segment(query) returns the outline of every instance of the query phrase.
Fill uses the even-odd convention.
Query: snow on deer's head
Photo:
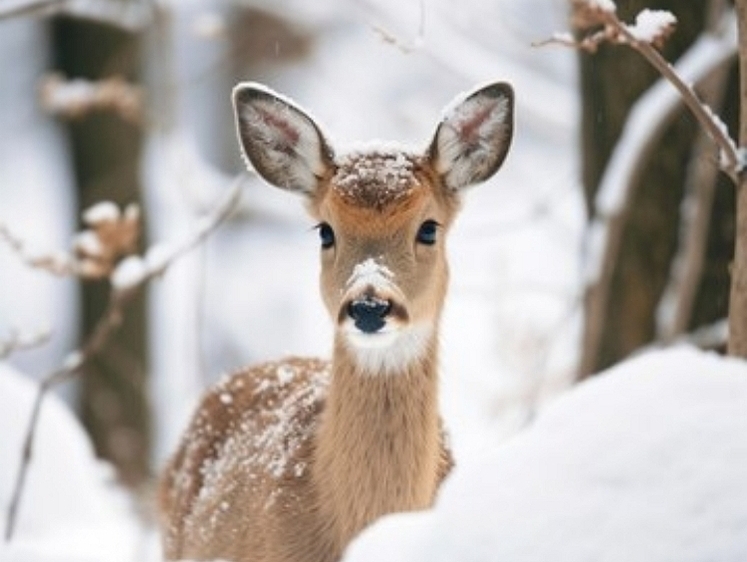
[[[513,130],[513,91],[507,83],[493,83],[461,97],[448,106],[428,148],[420,153],[380,145],[337,156],[315,120],[291,101],[256,83],[241,83],[234,89],[233,98],[239,139],[248,163],[270,184],[302,194],[317,224],[321,242],[321,288],[324,302],[336,326],[337,339],[364,373],[397,372],[423,356],[434,342],[448,282],[444,237],[458,210],[462,189],[490,178],[501,165],[509,149]]]

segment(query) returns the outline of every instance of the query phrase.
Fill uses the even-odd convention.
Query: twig
[[[383,26],[375,24],[371,26],[374,32],[376,32],[383,41],[394,46],[404,53],[409,54],[421,48],[424,43],[425,29],[425,16],[426,12],[424,0],[420,0],[419,5],[419,20],[417,36],[410,42],[406,42],[385,29]]]
[[[679,335],[687,331],[692,316],[693,306],[701,280],[706,257],[708,239],[712,216],[718,169],[711,160],[697,157],[698,153],[705,152],[711,141],[702,129],[698,134],[693,151],[695,155],[689,166],[685,187],[685,193],[681,204],[678,248],[671,265],[668,283],[660,300],[656,313],[657,337],[665,342],[670,342]],[[722,105],[727,85],[729,74],[729,68],[721,68],[715,72],[709,83],[704,85],[703,96],[710,105]]]
[[[147,0],[3,0],[0,10],[0,20],[31,16],[49,16],[63,13],[70,16],[107,23],[126,30],[135,31],[142,29],[152,21],[154,13],[154,4]]]
[[[720,149],[722,157],[720,167],[732,180],[736,185],[744,164],[736,144],[719,118],[699,98],[693,87],[682,79],[680,75],[653,45],[665,38],[671,31],[671,26],[662,27],[659,33],[644,39],[638,36],[632,27],[621,22],[614,9],[599,9],[595,3],[588,0],[577,0],[574,7],[582,13],[585,26],[602,25],[603,29],[577,41],[567,35],[557,34],[542,44],[556,43],[594,52],[599,44],[606,42],[627,45],[639,52],[679,93],[681,98],[693,115]],[[729,10],[727,17],[733,29],[736,20],[733,11]]]
[[[9,248],[15,252],[21,261],[30,267],[42,269],[56,276],[63,276],[74,275],[77,271],[73,260],[66,254],[61,253],[40,255],[29,252],[26,246],[20,237],[16,236],[4,223],[0,222],[0,240],[5,241]]]
[[[44,344],[51,338],[51,331],[47,329],[29,333],[23,333],[18,330],[12,329],[8,337],[0,340],[0,360],[4,359],[12,353],[16,351],[33,348]]]
[[[143,268],[138,270],[133,275],[133,268],[124,260],[111,275],[112,289],[106,310],[83,345],[77,350],[71,353],[60,368],[47,375],[40,383],[25,436],[21,459],[11,501],[9,506],[5,534],[5,539],[8,543],[12,538],[25,481],[32,457],[33,444],[42,402],[48,390],[80,374],[83,368],[102,348],[121,323],[124,307],[148,281],[164,273],[173,262],[202,242],[228,215],[237,203],[243,178],[239,178],[233,184],[226,194],[210,213],[200,221],[194,234],[170,252],[158,252],[159,255],[142,261]]]
[[[69,0],[17,0],[8,2],[0,8],[0,20],[8,19],[49,12],[58,8]]]

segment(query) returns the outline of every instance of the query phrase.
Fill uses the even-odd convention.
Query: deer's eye
[[[420,227],[417,234],[416,239],[418,243],[426,245],[433,245],[436,243],[438,227],[439,227],[438,222],[431,220],[426,220]]]
[[[322,249],[328,249],[335,245],[335,235],[333,230],[328,223],[321,223],[317,228],[319,233],[321,244]]]

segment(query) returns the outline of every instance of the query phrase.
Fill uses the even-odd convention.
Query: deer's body
[[[224,559],[239,562],[330,562],[338,560],[349,541],[364,527],[385,513],[423,509],[432,505],[439,485],[451,466],[438,412],[437,335],[448,275],[441,230],[447,230],[459,206],[458,189],[489,177],[501,164],[511,138],[512,98],[509,86],[494,83],[467,98],[443,120],[428,151],[422,155],[396,150],[371,150],[336,158],[314,121],[293,104],[256,85],[239,86],[234,94],[240,138],[246,155],[263,178],[276,185],[306,194],[310,212],[319,222],[322,241],[322,295],[336,327],[332,362],[309,359],[289,359],[248,369],[223,380],[205,396],[164,476],[161,489],[165,552],[167,559]]]

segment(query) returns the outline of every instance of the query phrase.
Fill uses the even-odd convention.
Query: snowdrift
[[[387,561],[391,562],[596,561],[699,561],[742,562],[747,560],[747,364],[743,361],[723,358],[684,347],[646,353],[574,388],[541,412],[532,426],[509,441],[475,458],[457,459],[458,466],[442,490],[436,508],[432,512],[389,516],[367,530],[350,546],[344,562]]]

